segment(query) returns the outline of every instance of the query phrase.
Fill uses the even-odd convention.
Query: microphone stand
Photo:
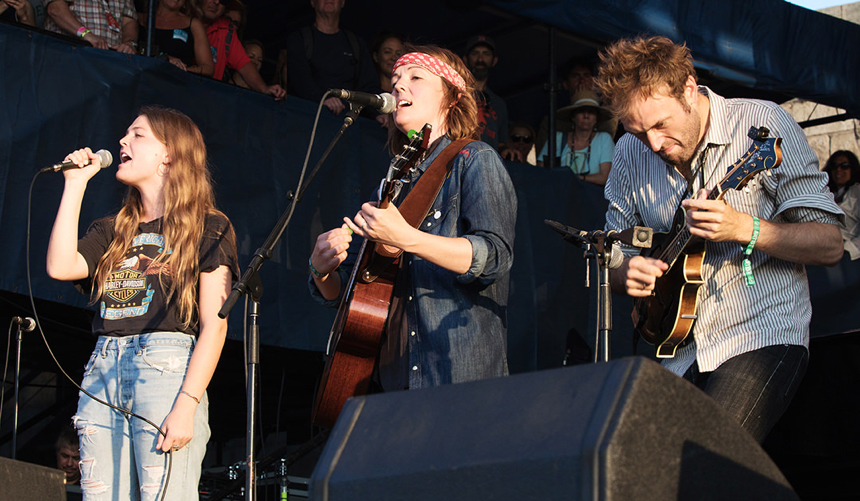
[[[554,230],[563,235],[563,240],[582,246],[587,261],[594,257],[597,263],[598,287],[597,314],[598,322],[597,335],[595,343],[595,362],[602,361],[607,363],[610,359],[610,342],[612,327],[612,306],[610,276],[612,245],[616,241],[639,247],[650,247],[653,229],[641,227],[635,227],[621,232],[594,230],[587,233],[551,220],[543,221]],[[587,264],[586,287],[589,286],[588,274],[590,270]]]
[[[241,279],[233,285],[231,292],[218,313],[219,318],[225,318],[241,296],[248,294],[251,300],[249,315],[251,325],[245,342],[247,349],[247,412],[245,500],[256,501],[256,488],[255,437],[254,428],[256,397],[256,372],[259,361],[259,302],[262,295],[262,284],[259,277],[259,270],[264,262],[271,258],[275,246],[288,226],[293,214],[295,205],[301,200],[302,196],[347,128],[354,123],[364,106],[352,103],[343,124],[332,140],[327,148],[296,194],[291,191],[287,194],[288,206],[262,246],[256,250]]]
[[[18,427],[19,405],[19,390],[20,370],[21,360],[22,336],[24,331],[20,322],[17,322],[17,346],[15,372],[14,385],[14,408],[13,415],[12,452],[11,459],[16,459],[17,451],[17,437]]]

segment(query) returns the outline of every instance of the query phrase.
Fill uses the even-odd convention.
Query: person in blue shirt
[[[574,126],[571,132],[556,132],[556,156],[560,158],[559,166],[570,169],[583,180],[602,186],[606,184],[611,167],[614,145],[612,138],[608,133],[596,130],[598,123],[608,120],[610,116],[608,112],[600,106],[597,94],[590,90],[583,90],[576,93],[573,98],[573,104],[558,111],[559,118],[571,121]],[[548,147],[545,143],[538,157],[538,165],[543,166]]]
[[[309,284],[313,297],[332,307],[344,293],[359,236],[390,249],[403,251],[373,382],[383,391],[413,389],[507,375],[506,340],[506,311],[517,209],[515,190],[497,151],[477,139],[479,131],[473,89],[473,77],[459,57],[447,50],[432,46],[408,47],[394,67],[392,81],[397,107],[393,117],[396,127],[389,128],[389,145],[394,152],[407,142],[407,130],[421,130],[426,123],[433,126],[428,152],[408,174],[398,197],[384,210],[374,202],[365,203],[352,218],[345,217],[343,225],[319,236],[310,258]],[[449,144],[460,139],[473,140],[460,147],[429,211],[416,228],[407,223],[397,207],[426,170]]]

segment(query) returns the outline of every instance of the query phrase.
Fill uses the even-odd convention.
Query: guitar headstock
[[[738,190],[744,188],[748,182],[763,170],[770,176],[770,170],[778,167],[782,161],[781,142],[783,138],[773,137],[768,137],[769,132],[765,127],[750,129],[749,136],[754,140],[749,149],[732,167],[729,172],[718,185],[718,192],[722,193],[730,189]]]
[[[389,182],[401,178],[412,168],[421,156],[427,149],[429,145],[429,141],[432,130],[432,125],[428,123],[419,131],[410,130],[408,136],[410,140],[403,148],[403,149],[395,158],[389,170],[388,176],[385,178]]]
[[[393,182],[404,176],[418,161],[423,153],[427,150],[432,129],[432,125],[427,122],[420,132],[410,131],[408,144],[404,145],[403,150],[394,159],[389,168],[386,176],[382,181],[379,192],[379,203],[378,207],[385,208],[395,196],[398,183]]]

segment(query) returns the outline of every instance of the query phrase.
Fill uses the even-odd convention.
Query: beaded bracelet
[[[326,276],[318,271],[313,265],[311,259],[312,258],[309,258],[308,263],[310,272],[316,277],[318,278],[322,278]]]
[[[754,226],[751,239],[744,251],[743,268],[744,277],[747,286],[751,286],[755,285],[755,280],[753,276],[750,258],[750,256],[756,244],[760,231],[760,221],[758,217],[753,217],[753,222]]]
[[[200,400],[196,397],[188,392],[184,390],[180,390],[180,394],[184,394],[192,399],[198,404],[200,404]]]

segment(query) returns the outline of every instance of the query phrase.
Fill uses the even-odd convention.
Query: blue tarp
[[[486,0],[489,5],[606,43],[616,39],[644,33],[664,35],[678,42],[686,42],[690,48],[700,71],[711,71],[715,78],[737,82],[742,86],[804,99],[845,109],[856,116],[860,116],[860,85],[856,82],[860,63],[860,25],[800,7],[781,0],[692,1],[684,0],[605,0],[590,3],[552,0]]]
[[[265,96],[187,74],[164,61],[69,45],[63,41],[0,24],[0,178],[0,232],[4,244],[0,249],[0,290],[26,295],[25,249],[28,236],[28,187],[38,168],[61,161],[68,152],[83,146],[109,149],[118,157],[118,141],[142,104],[162,104],[182,110],[199,125],[207,144],[220,206],[232,220],[237,230],[241,266],[245,266],[286,208],[287,192],[295,188],[312,127],[315,104],[292,98],[280,103]],[[520,164],[508,164],[519,201],[509,314],[509,340],[511,368],[515,372],[558,366],[563,356],[567,331],[573,326],[593,345],[596,282],[592,276],[592,289],[583,288],[586,265],[580,248],[566,243],[544,225],[543,219],[554,219],[582,229],[601,229],[606,205],[599,187],[581,182],[567,171],[550,171]],[[345,134],[298,207],[292,223],[261,272],[264,293],[260,309],[261,341],[266,344],[306,350],[323,350],[334,313],[313,303],[307,292],[307,259],[317,234],[339,224],[342,216],[354,214],[385,172],[389,157],[383,146],[385,135],[376,122],[360,118]],[[45,274],[45,250],[62,191],[62,175],[53,174],[37,177],[33,186],[32,219],[29,229],[34,295],[43,299],[86,308],[87,298],[78,294],[70,284],[53,281]],[[813,332],[825,334],[859,329],[860,322],[852,312],[860,292],[860,263],[844,262],[841,268],[829,270],[810,268],[814,299]],[[114,169],[107,169],[91,180],[83,205],[79,231],[83,232],[90,221],[118,210],[125,188],[113,178]],[[615,296],[613,355],[630,354],[630,300]],[[317,160],[343,120],[324,111],[311,164]],[[241,338],[242,303],[232,311],[230,337]],[[40,311],[42,319],[51,319],[51,311]]]

